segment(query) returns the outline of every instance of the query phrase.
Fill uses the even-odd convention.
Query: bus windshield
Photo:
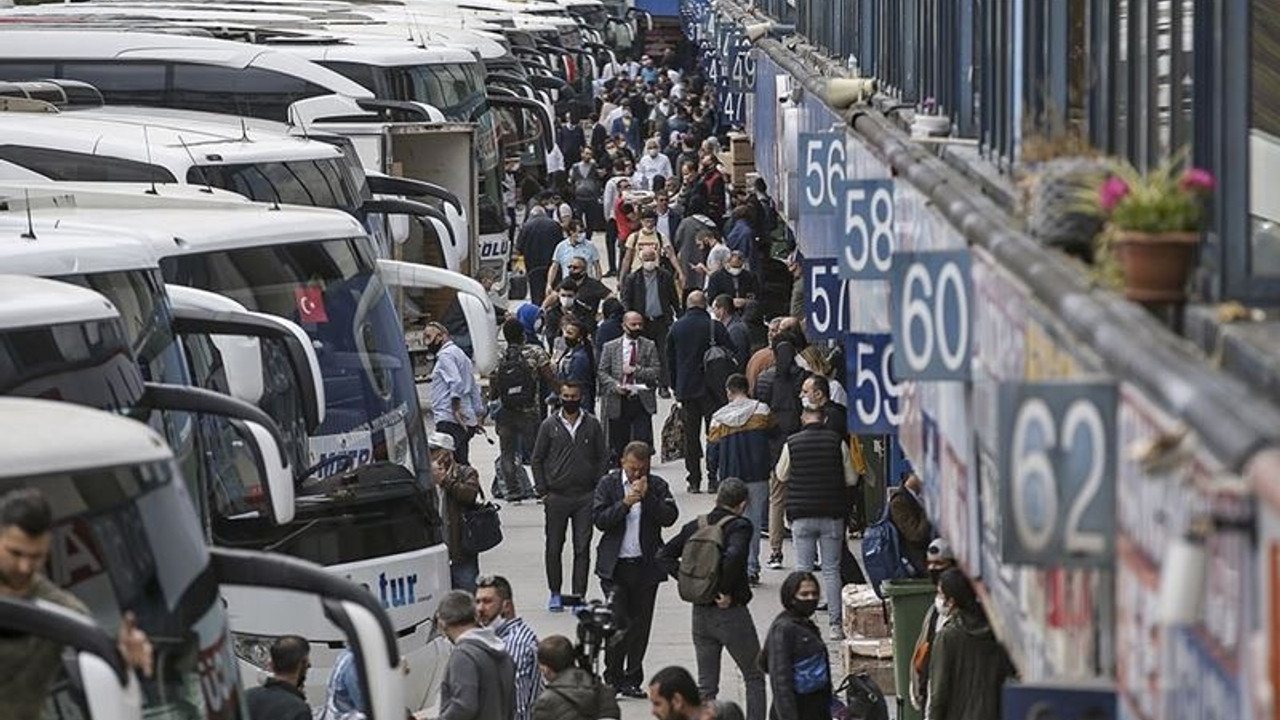
[[[128,410],[139,399],[143,390],[133,355],[122,324],[115,318],[0,331],[0,395],[30,397],[70,401],[112,411]]]
[[[287,318],[301,325],[317,347],[327,402],[325,421],[309,439],[312,473],[299,489],[297,520],[291,526],[273,528],[257,517],[215,519],[215,536],[221,544],[276,548],[326,565],[417,549],[439,542],[439,521],[416,390],[400,320],[376,268],[367,238],[353,238],[284,245],[250,247],[163,259],[162,268],[170,281],[224,294],[252,310]],[[373,508],[360,507],[367,517],[329,509],[345,503],[372,503]],[[331,520],[333,532],[352,534],[342,543],[324,529]],[[371,519],[379,517],[386,521],[381,532]]]
[[[186,180],[189,184],[207,184],[217,188],[229,190],[256,201],[337,209],[355,215],[363,202],[360,185],[355,184],[347,160],[341,158],[196,166],[189,169]]]
[[[52,504],[55,515],[54,537],[48,566],[50,579],[77,596],[88,607],[96,622],[114,637],[124,612],[132,612],[154,646],[155,658],[153,677],[142,680],[145,716],[192,720],[237,720],[246,716],[228,623],[192,503],[182,483],[172,482],[176,471],[170,462],[0,479],[0,494],[21,487],[39,487]],[[65,677],[54,685],[54,705],[70,717],[83,700]],[[87,716],[87,707],[77,714]]]
[[[443,64],[385,67],[385,80],[391,99],[426,103],[440,110],[450,121],[477,123],[475,146],[479,171],[478,214],[479,231],[484,235],[505,230],[500,174],[502,169],[494,114],[486,96],[484,66],[478,62],[463,64]]]

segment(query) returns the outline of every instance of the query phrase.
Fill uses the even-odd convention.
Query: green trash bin
[[[930,580],[901,580],[885,582],[882,586],[883,594],[890,602],[892,614],[892,639],[894,674],[897,691],[897,720],[921,720],[923,714],[913,708],[909,699],[910,689],[911,659],[926,613],[936,594],[936,588]]]

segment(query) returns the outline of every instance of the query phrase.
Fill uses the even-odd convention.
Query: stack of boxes
[[[749,136],[740,132],[732,132],[728,134],[729,144],[727,151],[723,151],[718,154],[718,160],[728,171],[728,183],[736,190],[746,190],[754,179],[755,169],[753,150]]]
[[[889,604],[878,597],[869,585],[848,584],[842,589],[843,618],[845,639],[841,645],[845,675],[866,672],[879,686],[886,695],[895,693],[895,684],[892,655],[892,624]]]

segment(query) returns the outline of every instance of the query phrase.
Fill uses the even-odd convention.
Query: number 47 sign
[[[1004,562],[1040,566],[1110,566],[1114,558],[1117,389],[1113,383],[1002,383],[999,395],[999,444],[1001,451],[1002,554]]]

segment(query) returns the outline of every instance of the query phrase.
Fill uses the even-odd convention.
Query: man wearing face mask
[[[441,495],[446,545],[449,550],[451,582],[453,589],[474,592],[476,579],[479,573],[478,556],[464,552],[462,542],[462,516],[465,511],[474,507],[477,503],[481,490],[477,471],[470,466],[457,463],[454,458],[454,439],[444,432],[432,432],[428,439],[434,479]]]
[[[447,329],[440,322],[427,323],[424,333],[428,350],[436,357],[429,385],[429,399],[436,429],[450,435],[454,441],[452,455],[460,463],[469,465],[469,442],[474,430],[483,423],[485,407],[480,389],[476,380],[474,364],[464,351],[453,342]]]
[[[695,289],[702,289],[705,285],[707,277],[706,262],[708,258],[708,249],[707,236],[715,240],[714,223],[704,214],[685,215],[676,227],[673,239],[680,265],[685,270],[685,284],[683,288],[685,294]]]
[[[677,280],[682,287],[685,283],[684,272],[676,255],[670,238],[659,233],[657,229],[657,218],[653,209],[647,209],[640,214],[640,228],[626,240],[626,250],[622,264],[623,282],[626,282],[626,276],[636,270],[636,262],[646,250],[652,249],[656,254],[666,259],[669,263],[669,267],[674,268]]]
[[[945,619],[934,638],[929,665],[929,685],[926,717],[930,720],[966,720],[970,718],[1001,718],[1001,699],[1003,684],[1017,673],[1008,655],[995,634],[969,580],[960,569],[952,568],[942,573],[939,580],[939,594]]]
[[[307,672],[310,666],[309,655],[309,644],[304,638],[294,635],[286,635],[275,640],[270,647],[272,676],[266,679],[263,685],[249,690],[245,698],[251,720],[264,720],[277,718],[281,720],[310,720],[312,713],[303,691]]]
[[[657,347],[653,341],[643,336],[644,320],[638,312],[627,312],[623,318],[624,336],[604,344],[601,352],[598,373],[601,402],[601,417],[606,423],[612,463],[620,459],[622,450],[630,440],[641,440],[648,443],[653,443],[652,417],[657,411],[655,389],[660,379],[661,369]]]
[[[573,565],[572,588],[574,596],[583,597],[587,590],[592,530],[591,504],[596,481],[604,474],[608,458],[603,429],[596,418],[582,411],[583,388],[577,382],[568,382],[560,387],[560,407],[540,425],[530,461],[537,494],[543,500],[546,524],[545,566],[550,594],[548,611],[563,612],[562,590],[562,553],[569,522],[573,524]]]
[[[581,223],[575,219],[567,222],[565,239],[558,244],[553,255],[553,262],[547,274],[547,293],[551,294],[563,276],[572,276],[570,264],[575,260],[582,260],[584,272],[576,280],[580,281],[586,278],[589,271],[591,277],[597,278],[601,275],[600,254],[595,245],[583,236]]]
[[[514,697],[515,713],[513,720],[531,720],[534,705],[543,689],[542,677],[539,671],[537,658],[538,638],[532,628],[521,618],[516,615],[511,584],[504,576],[484,576],[477,580],[476,601],[477,617],[481,626],[492,629],[502,642],[515,665]]]
[[[659,382],[659,395],[665,398],[670,396],[670,370],[667,355],[664,351],[672,324],[679,308],[679,304],[675,281],[671,273],[658,265],[656,251],[647,248],[641,255],[641,271],[629,275],[622,287],[621,299],[628,310],[640,313],[645,318],[645,336],[654,342],[659,351],[659,361],[661,374]]]
[[[644,154],[637,163],[637,172],[633,180],[637,182],[641,189],[652,189],[652,184],[655,177],[672,177],[672,168],[669,160],[665,155],[661,154],[659,141],[655,138],[651,138],[645,142]]]
[[[739,310],[756,297],[759,290],[758,280],[753,272],[746,268],[746,257],[739,251],[729,251],[727,264],[712,272],[708,279],[706,290],[707,294],[712,297],[727,295],[732,299],[734,307]]]
[[[562,331],[563,349],[556,355],[555,364],[559,381],[571,381],[579,383],[584,387],[582,406],[586,412],[594,414],[594,398],[596,366],[594,356],[594,349],[583,325],[574,318],[567,318],[561,323]]]
[[[830,380],[820,375],[810,375],[801,383],[800,398],[803,410],[814,410],[822,414],[824,427],[834,432],[839,436],[847,440],[848,435],[847,426],[847,408],[831,401],[830,396]]]
[[[911,661],[910,696],[912,704],[919,711],[927,707],[930,652],[935,635],[946,615],[946,607],[944,599],[939,594],[927,610]],[[948,542],[942,537],[934,539],[928,546],[926,557],[928,576],[936,587],[939,583],[942,573],[957,566],[954,555]]]
[[[571,319],[582,325],[588,336],[594,333],[596,322],[596,308],[582,301],[579,294],[580,286],[574,278],[570,277],[559,283],[555,294],[550,295],[545,305],[543,330],[547,337],[548,346],[556,350],[556,338],[562,335],[564,320]]]

